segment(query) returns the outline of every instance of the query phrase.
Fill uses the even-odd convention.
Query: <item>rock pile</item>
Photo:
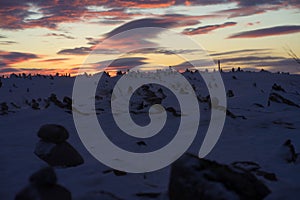
[[[37,134],[40,140],[37,144],[34,152],[38,157],[46,162],[51,166],[70,167],[79,165],[84,163],[82,156],[66,141],[69,137],[69,133],[63,126],[54,124],[47,124],[42,126],[39,130]]]
[[[264,199],[270,192],[267,186],[266,186],[251,173],[246,171],[239,172],[234,170],[229,166],[205,159],[200,159],[192,154],[186,154],[172,165],[169,187],[169,194],[170,200],[180,200],[184,199],[195,200],[203,199],[207,200],[236,199],[250,200],[255,199]]]
[[[16,195],[15,200],[48,200],[52,199],[59,200],[70,200],[72,199],[71,194],[67,189],[57,183],[57,179],[56,175],[54,171],[51,167],[46,167],[36,172],[30,176],[29,180],[30,184],[26,187],[23,189]]]

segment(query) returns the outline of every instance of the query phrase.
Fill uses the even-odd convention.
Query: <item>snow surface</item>
[[[149,199],[136,194],[143,193],[162,193],[157,199],[168,199],[167,193],[169,178],[170,166],[155,172],[140,174],[129,174],[122,176],[117,176],[113,173],[104,173],[111,169],[97,161],[83,146],[76,131],[72,116],[67,109],[60,108],[52,103],[46,108],[46,100],[53,92],[61,102],[65,96],[71,97],[74,78],[70,77],[54,77],[54,78],[39,76],[31,79],[14,77],[1,79],[3,84],[0,90],[0,103],[7,102],[9,114],[0,115],[0,156],[1,162],[0,169],[1,173],[0,182],[0,199],[14,199],[15,194],[28,184],[28,177],[46,164],[33,153],[36,144],[39,140],[37,132],[41,125],[52,123],[63,125],[70,133],[69,143],[83,156],[85,163],[80,166],[69,168],[56,168],[58,183],[70,190],[74,200],[113,199]],[[228,97],[228,110],[237,116],[244,116],[245,120],[240,117],[234,118],[227,116],[224,128],[221,137],[211,153],[206,158],[222,163],[227,164],[237,161],[252,161],[258,163],[262,170],[276,174],[278,181],[274,182],[258,177],[273,191],[266,199],[298,199],[300,192],[300,163],[287,163],[283,156],[286,150],[282,145],[287,139],[291,139],[296,151],[300,153],[300,108],[282,103],[271,102],[268,107],[268,100],[270,93],[274,92],[295,103],[300,105],[300,75],[276,74],[265,72],[229,72],[222,74],[226,90],[233,90],[234,97]],[[139,152],[145,152],[160,148],[170,140],[176,130],[179,118],[168,114],[168,120],[172,122],[157,138],[143,140],[148,146],[136,145],[141,139],[127,137],[123,136],[113,122],[109,109],[110,91],[119,77],[104,77],[97,90],[96,105],[98,112],[99,123],[103,123],[110,132],[108,136],[115,143],[128,150]],[[197,137],[188,151],[197,154],[209,123],[210,115],[208,103],[199,102],[201,113],[200,125]],[[189,82],[196,87],[195,93],[204,99],[208,94],[208,90],[199,74],[183,73]],[[146,110],[139,110],[141,114],[131,115],[138,124],[147,124],[148,119]],[[167,96],[164,105],[171,105],[178,110],[176,100],[169,100],[173,96],[164,88],[164,92]],[[33,99],[37,100],[40,110],[33,110],[29,104]],[[284,88],[285,92],[272,90],[274,82]],[[138,94],[133,100],[137,105],[141,99]],[[152,90],[157,90],[159,86],[151,86]]]

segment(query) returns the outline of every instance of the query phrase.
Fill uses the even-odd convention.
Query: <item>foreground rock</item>
[[[71,167],[80,165],[84,163],[82,156],[77,152],[75,148],[66,141],[68,139],[69,135],[68,131],[64,127],[60,125],[52,124],[48,124],[41,127],[37,134],[41,139],[36,145],[34,153],[41,159],[46,162],[51,166],[67,167]]]
[[[242,200],[263,199],[270,193],[270,190],[250,172],[238,172],[225,165],[219,164],[219,163],[204,159],[200,159],[194,155],[186,154],[172,165],[169,187],[169,194],[170,200],[183,200],[181,199],[197,200],[206,199],[204,200],[244,199]]]
[[[55,173],[53,169],[49,167],[41,169],[29,177],[30,184],[22,190],[16,195],[15,200],[66,200],[70,200],[72,199],[71,194],[66,188],[57,184],[57,178]]]
[[[69,138],[69,134],[68,132],[63,126],[54,124],[45,124],[47,125],[43,125],[39,130],[37,134],[39,138],[46,142],[57,143],[57,144],[61,143],[65,141]]]

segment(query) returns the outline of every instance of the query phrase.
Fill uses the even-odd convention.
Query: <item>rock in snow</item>
[[[15,200],[70,200],[72,199],[71,194],[67,189],[62,186],[57,184],[57,179],[56,175],[54,171],[51,167],[47,167],[38,171],[31,175],[29,179],[30,183],[28,186],[23,189],[15,196]]]
[[[38,135],[41,139],[37,144],[34,152],[38,157],[46,162],[51,166],[70,167],[80,165],[84,163],[84,161],[82,157],[76,150],[73,146],[69,144],[66,140],[69,136],[68,132],[63,126],[54,124],[49,124],[41,127],[39,131],[38,130]]]
[[[229,166],[205,159],[200,159],[192,154],[186,154],[173,164],[171,170],[171,174],[169,186],[169,194],[170,200],[184,200],[182,199],[196,200],[203,199],[207,200],[230,199],[242,199],[244,200],[261,199],[265,198],[270,192],[268,188],[252,174],[248,172],[238,172],[233,170]]]
[[[63,126],[54,124],[45,124],[47,125],[43,125],[39,130],[37,134],[38,136],[39,137],[46,142],[55,143],[59,144],[65,141],[69,138],[69,134],[68,132]]]

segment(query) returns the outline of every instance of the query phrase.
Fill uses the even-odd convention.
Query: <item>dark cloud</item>
[[[244,6],[242,7],[251,6],[255,6],[270,5],[270,4],[274,5],[278,5],[283,6],[281,5],[292,6],[299,6],[300,2],[296,0],[271,0],[273,1],[267,0],[250,0],[252,1],[246,0],[240,0],[238,1],[237,1],[239,6]]]
[[[93,45],[97,45],[100,41],[99,37],[98,39],[96,38],[90,37],[86,37],[85,39],[89,42],[86,44]]]
[[[88,54],[93,50],[89,47],[75,47],[77,48],[69,49],[65,49],[61,50],[58,52],[57,53],[57,54],[66,55],[86,55]]]
[[[5,29],[21,29],[39,27],[45,27],[51,29],[57,29],[58,24],[68,22],[76,22],[85,20],[103,18],[99,23],[106,23],[115,24],[124,21],[132,20],[134,17],[141,16],[143,13],[134,12],[129,8],[142,9],[168,7],[182,5],[196,6],[197,5],[213,5],[234,3],[238,6],[233,9],[222,10],[217,14],[224,14],[232,17],[247,16],[266,12],[270,10],[289,9],[300,9],[300,2],[297,0],[276,0],[272,1],[268,0],[256,0],[252,1],[248,0],[209,0],[193,1],[179,0],[175,1],[171,0],[155,0],[151,1],[137,0],[127,0],[121,1],[117,0],[107,1],[89,0],[81,1],[77,0],[73,1],[69,0],[64,1],[48,0],[27,0],[21,1],[11,0],[2,0],[0,3],[0,28]],[[185,25],[198,24],[197,19],[185,21],[186,16],[177,21],[181,26]],[[37,7],[37,11],[32,11],[31,6]],[[106,10],[99,10],[95,9],[100,6]],[[39,18],[33,17],[31,16],[39,16]]]
[[[22,72],[22,69],[17,69],[11,66],[14,64],[34,59],[40,58],[40,56],[36,55],[37,54],[18,52],[14,52],[0,51],[0,74],[7,74],[11,73]]]
[[[254,61],[255,62],[259,62],[276,61],[280,60],[285,59],[285,57],[275,56],[245,56],[243,57],[239,57],[229,58],[221,59],[221,62],[226,63],[235,63],[244,64],[249,63]]]
[[[195,28],[189,28],[185,29],[182,33],[188,35],[189,35],[206,34],[217,29],[225,28],[227,27],[234,26],[238,23],[234,22],[225,22],[227,23],[219,24],[203,26]]]
[[[291,25],[289,26],[279,26],[267,28],[259,29],[237,33],[230,36],[227,38],[254,38],[261,37],[272,36],[288,34],[299,32],[300,32],[300,26],[296,25]]]
[[[17,63],[22,62],[33,59],[39,58],[41,57],[35,54],[30,53],[16,52],[12,52],[0,51],[1,66],[8,67],[12,64],[13,64]]]
[[[128,22],[114,29],[108,33],[105,34],[106,39],[107,38],[112,37],[112,36],[123,32],[129,30],[137,28],[154,27],[164,28],[168,28],[176,25],[177,22],[175,20],[158,18],[143,18],[145,19],[140,19]]]
[[[50,33],[45,36],[48,36],[61,37],[68,39],[74,39],[76,38],[65,34],[60,33],[62,34],[54,33]]]
[[[127,70],[135,67],[140,65],[147,64],[147,62],[145,62],[146,58],[142,57],[130,57],[126,58],[121,58],[114,60],[109,60],[103,61],[96,63],[96,69],[99,70],[113,71],[118,70]]]
[[[231,55],[235,54],[248,53],[254,53],[256,54],[265,53],[272,50],[273,49],[243,49],[241,50],[229,51],[225,52],[215,53],[210,54],[210,56],[220,56]]]
[[[18,42],[10,41],[0,41],[0,45],[8,45],[15,44]]]
[[[215,65],[212,59],[204,58],[202,59],[195,60],[189,61],[185,61],[177,65],[172,66],[172,68],[176,69],[176,70],[180,71],[184,70],[188,68],[193,68],[191,69],[197,68],[197,69],[201,68],[205,69],[206,68],[214,67]]]
[[[181,54],[186,54],[193,53],[201,51],[202,50],[196,49],[184,49],[174,50],[170,50],[162,48],[145,48],[147,49],[142,49],[135,51],[129,52],[132,54],[138,53],[143,54],[162,54],[166,55]]]
[[[8,67],[6,68],[0,68],[0,73],[4,74],[9,73],[13,73],[20,72],[20,70],[15,68]],[[1,63],[0,65],[1,67]]]
[[[59,62],[69,60],[69,58],[54,58],[52,59],[47,59],[39,61],[40,62]]]

